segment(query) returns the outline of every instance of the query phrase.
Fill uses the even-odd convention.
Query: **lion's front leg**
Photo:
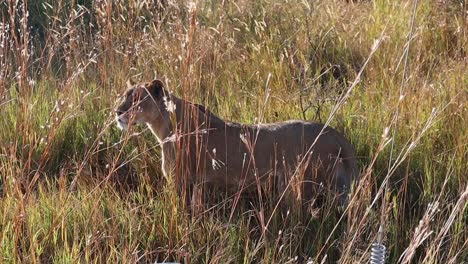
[[[161,168],[164,176],[167,181],[171,181],[169,180],[174,177],[175,173],[176,164],[175,163],[176,158],[175,151],[173,144],[169,143],[167,143],[163,145],[162,150],[162,164]]]
[[[204,208],[204,206],[203,208],[205,202],[203,190],[202,185],[196,184],[194,184],[189,192],[191,191],[191,194],[190,199],[186,200],[187,204],[186,204],[194,215],[199,215],[203,212]]]
[[[162,167],[161,167],[163,175],[164,176],[166,180],[168,180],[173,176],[175,171],[175,167],[173,162],[165,159],[164,155],[163,154],[162,161]]]

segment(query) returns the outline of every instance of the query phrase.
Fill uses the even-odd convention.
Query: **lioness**
[[[359,173],[354,151],[349,142],[337,131],[321,124],[296,120],[267,124],[240,124],[223,120],[200,105],[179,98],[167,91],[160,80],[130,86],[125,93],[123,100],[116,110],[116,120],[120,129],[126,129],[128,125],[146,123],[162,147],[162,171],[166,178],[173,176],[178,187],[182,189],[195,183],[213,187],[232,193],[240,191],[245,192],[259,191],[264,185],[273,186],[278,195],[290,188],[297,188],[300,200],[306,202],[312,199],[319,189],[335,191],[339,196],[341,202],[346,202],[348,191],[353,180],[357,178]],[[295,183],[296,187],[291,186],[291,182]]]

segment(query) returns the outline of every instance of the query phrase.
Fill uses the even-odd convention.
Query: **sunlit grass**
[[[164,6],[121,2],[105,3],[84,0],[81,6],[63,0],[50,0],[39,6],[29,4],[29,18],[22,16],[23,3],[0,2],[0,145],[0,256],[5,263],[32,262],[76,263],[180,261],[186,263],[294,263],[309,258],[317,262],[366,263],[379,226],[384,227],[384,242],[389,250],[388,263],[459,263],[468,258],[466,224],[468,143],[467,118],[468,80],[466,59],[468,47],[466,4],[413,1],[272,1],[242,1],[238,2],[204,1],[193,5],[184,1],[170,1]],[[246,123],[299,119],[326,121],[343,132],[356,148],[363,178],[353,193],[353,199],[343,218],[327,203],[304,221],[294,208],[273,215],[267,230],[261,230],[258,205],[245,200],[233,213],[228,200],[201,215],[191,215],[161,175],[159,150],[156,141],[144,127],[131,129],[127,135],[116,129],[113,112],[119,93],[124,92],[126,80],[147,81],[156,77],[163,79],[171,91],[184,98],[204,105],[225,119]],[[333,109],[344,95],[349,95],[335,113]],[[273,206],[267,207],[265,214],[270,219]]]

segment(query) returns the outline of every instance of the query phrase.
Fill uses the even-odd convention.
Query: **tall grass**
[[[388,263],[462,263],[467,260],[468,132],[466,127],[468,90],[467,60],[468,48],[467,5],[465,1],[213,1],[162,1],[155,3],[136,1],[72,1],[62,0],[16,1],[0,1],[0,260],[6,263],[29,262],[145,262],[171,260],[187,263],[295,263],[304,261],[354,263],[366,262],[380,225],[384,231],[384,242],[389,250]],[[294,209],[282,215],[267,207],[262,214],[270,221],[267,230],[261,230],[259,207],[242,203],[232,215],[228,200],[202,215],[189,215],[171,188],[165,184],[161,173],[159,147],[146,128],[133,128],[127,135],[118,131],[113,123],[113,109],[127,79],[150,80],[156,77],[163,79],[170,90],[186,99],[204,104],[223,118],[241,122],[270,122],[295,118],[326,122],[342,131],[357,149],[361,170],[361,180],[354,188],[350,204],[343,214],[338,214],[327,204],[310,215],[304,223]]]

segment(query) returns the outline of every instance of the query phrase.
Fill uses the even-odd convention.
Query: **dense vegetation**
[[[388,263],[460,263],[467,261],[468,141],[467,118],[468,81],[467,66],[468,44],[468,4],[461,0],[435,1],[401,1],[385,0],[363,1],[215,1],[188,2],[180,0],[154,1],[7,0],[0,3],[0,262],[11,263],[52,262],[56,263],[97,262],[124,263],[172,260],[187,263],[294,263],[309,259],[319,263],[363,263],[368,261],[371,244],[376,240],[378,227],[383,227],[383,242],[388,248]],[[164,80],[170,90],[182,97],[205,105],[223,118],[240,122],[270,122],[289,119],[302,119],[326,122],[344,133],[357,149],[361,170],[361,180],[353,191],[351,202],[342,216],[327,204],[311,213],[305,222],[293,208],[285,215],[268,208],[244,203],[232,211],[227,200],[202,214],[188,214],[172,189],[161,178],[159,148],[148,129],[136,126],[128,133],[120,132],[113,122],[118,93],[124,92],[126,80],[148,81],[156,77]]]

